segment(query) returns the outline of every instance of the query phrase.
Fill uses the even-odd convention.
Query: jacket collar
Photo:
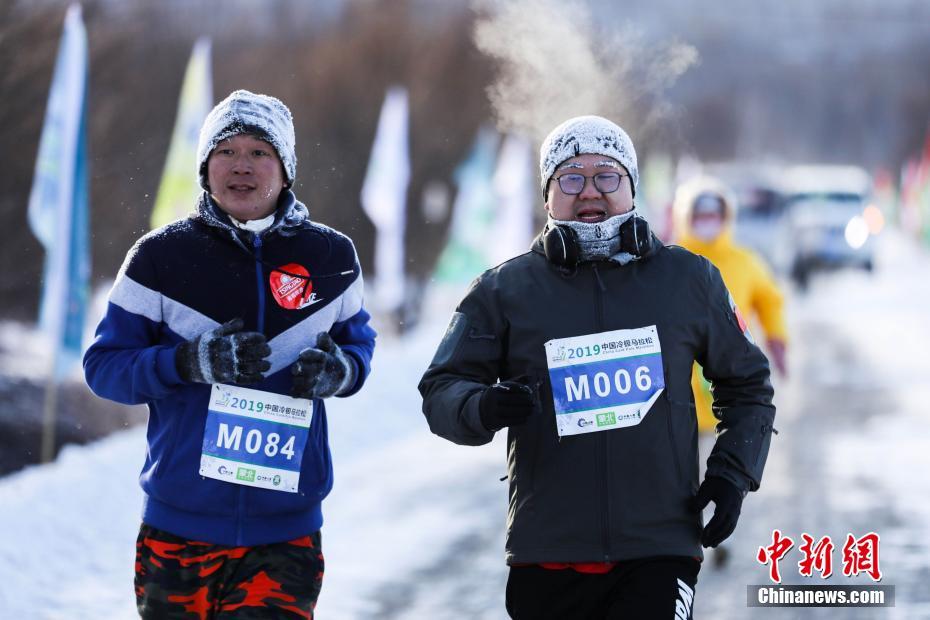
[[[546,232],[546,228],[544,227],[533,240],[531,244],[530,250],[545,257],[545,252],[543,242],[543,238]],[[650,232],[650,250],[646,258],[655,254],[660,249],[664,247],[664,245],[654,233]],[[611,259],[605,259],[605,262],[609,262]]]
[[[284,236],[292,236],[299,230],[310,226],[311,222],[308,208],[298,200],[291,190],[287,189],[281,192],[276,210],[274,222],[270,227],[261,232],[260,236],[265,237],[274,231]],[[207,191],[203,191],[198,201],[197,212],[194,217],[209,226],[229,232],[235,240],[239,241],[240,230],[233,225],[228,215],[220,209]]]

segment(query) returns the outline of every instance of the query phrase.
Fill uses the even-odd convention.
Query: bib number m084
[[[311,401],[235,386],[215,384],[211,392],[205,425],[200,467],[200,475],[232,483],[288,492],[297,492],[304,450],[307,443],[313,410]]]

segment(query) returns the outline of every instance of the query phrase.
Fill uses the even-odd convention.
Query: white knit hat
[[[691,229],[691,221],[697,199],[703,195],[716,196],[722,200],[724,208],[723,214],[726,226],[732,226],[735,221],[738,202],[736,195],[731,188],[718,178],[703,174],[692,178],[678,186],[675,192],[673,202],[673,222],[678,235],[683,234]]]
[[[636,154],[632,141],[624,130],[614,123],[602,117],[590,115],[572,118],[557,126],[543,141],[540,151],[540,168],[542,193],[545,200],[547,185],[558,165],[572,157],[584,154],[596,154],[612,157],[625,167],[631,177],[633,194],[638,184],[638,170]]]
[[[262,94],[256,94],[246,90],[236,90],[213,108],[206,118],[200,131],[197,155],[197,167],[201,187],[208,190],[208,183],[206,165],[210,155],[219,142],[232,136],[244,133],[253,134],[266,141],[274,147],[283,165],[288,188],[293,184],[296,172],[295,135],[292,116],[287,106],[276,98]]]

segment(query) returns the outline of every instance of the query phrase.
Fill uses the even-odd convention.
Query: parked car
[[[816,271],[851,267],[872,271],[874,264],[874,243],[864,216],[871,192],[871,178],[863,169],[852,166],[802,166],[785,169],[783,176],[783,194],[785,217],[781,246],[786,252],[788,270],[793,280],[802,288],[807,286],[811,274]]]

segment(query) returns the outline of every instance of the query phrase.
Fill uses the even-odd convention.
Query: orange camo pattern
[[[184,603],[184,610],[191,613],[195,613],[200,620],[208,620],[210,617],[210,612],[213,607],[210,597],[209,588],[203,587],[196,591],[193,595],[188,596],[174,595],[169,596],[168,601],[176,603]]]
[[[242,607],[264,607],[266,602],[272,598],[278,599],[291,604],[296,601],[295,597],[288,595],[281,590],[281,584],[271,578],[263,571],[256,575],[252,580],[242,583],[237,588],[246,591],[246,596],[243,602],[221,606],[221,611],[233,611]],[[302,617],[309,618],[310,614],[289,606],[280,607],[298,614]]]
[[[240,619],[267,617],[268,610],[274,610],[274,617],[312,619],[324,572],[324,560],[318,544],[319,533],[278,544],[251,547],[218,545],[186,540],[143,524],[137,541],[135,593],[140,614],[143,618]]]
[[[178,553],[191,547],[197,546],[196,544],[190,545],[168,543],[150,538],[145,538],[143,544],[149,548],[158,557],[177,561],[182,567],[197,566],[200,576],[207,576],[220,567],[225,560],[242,558],[248,551],[249,547],[232,547],[214,552],[208,552],[200,555],[188,556]],[[152,561],[156,562],[157,558],[153,556]]]

